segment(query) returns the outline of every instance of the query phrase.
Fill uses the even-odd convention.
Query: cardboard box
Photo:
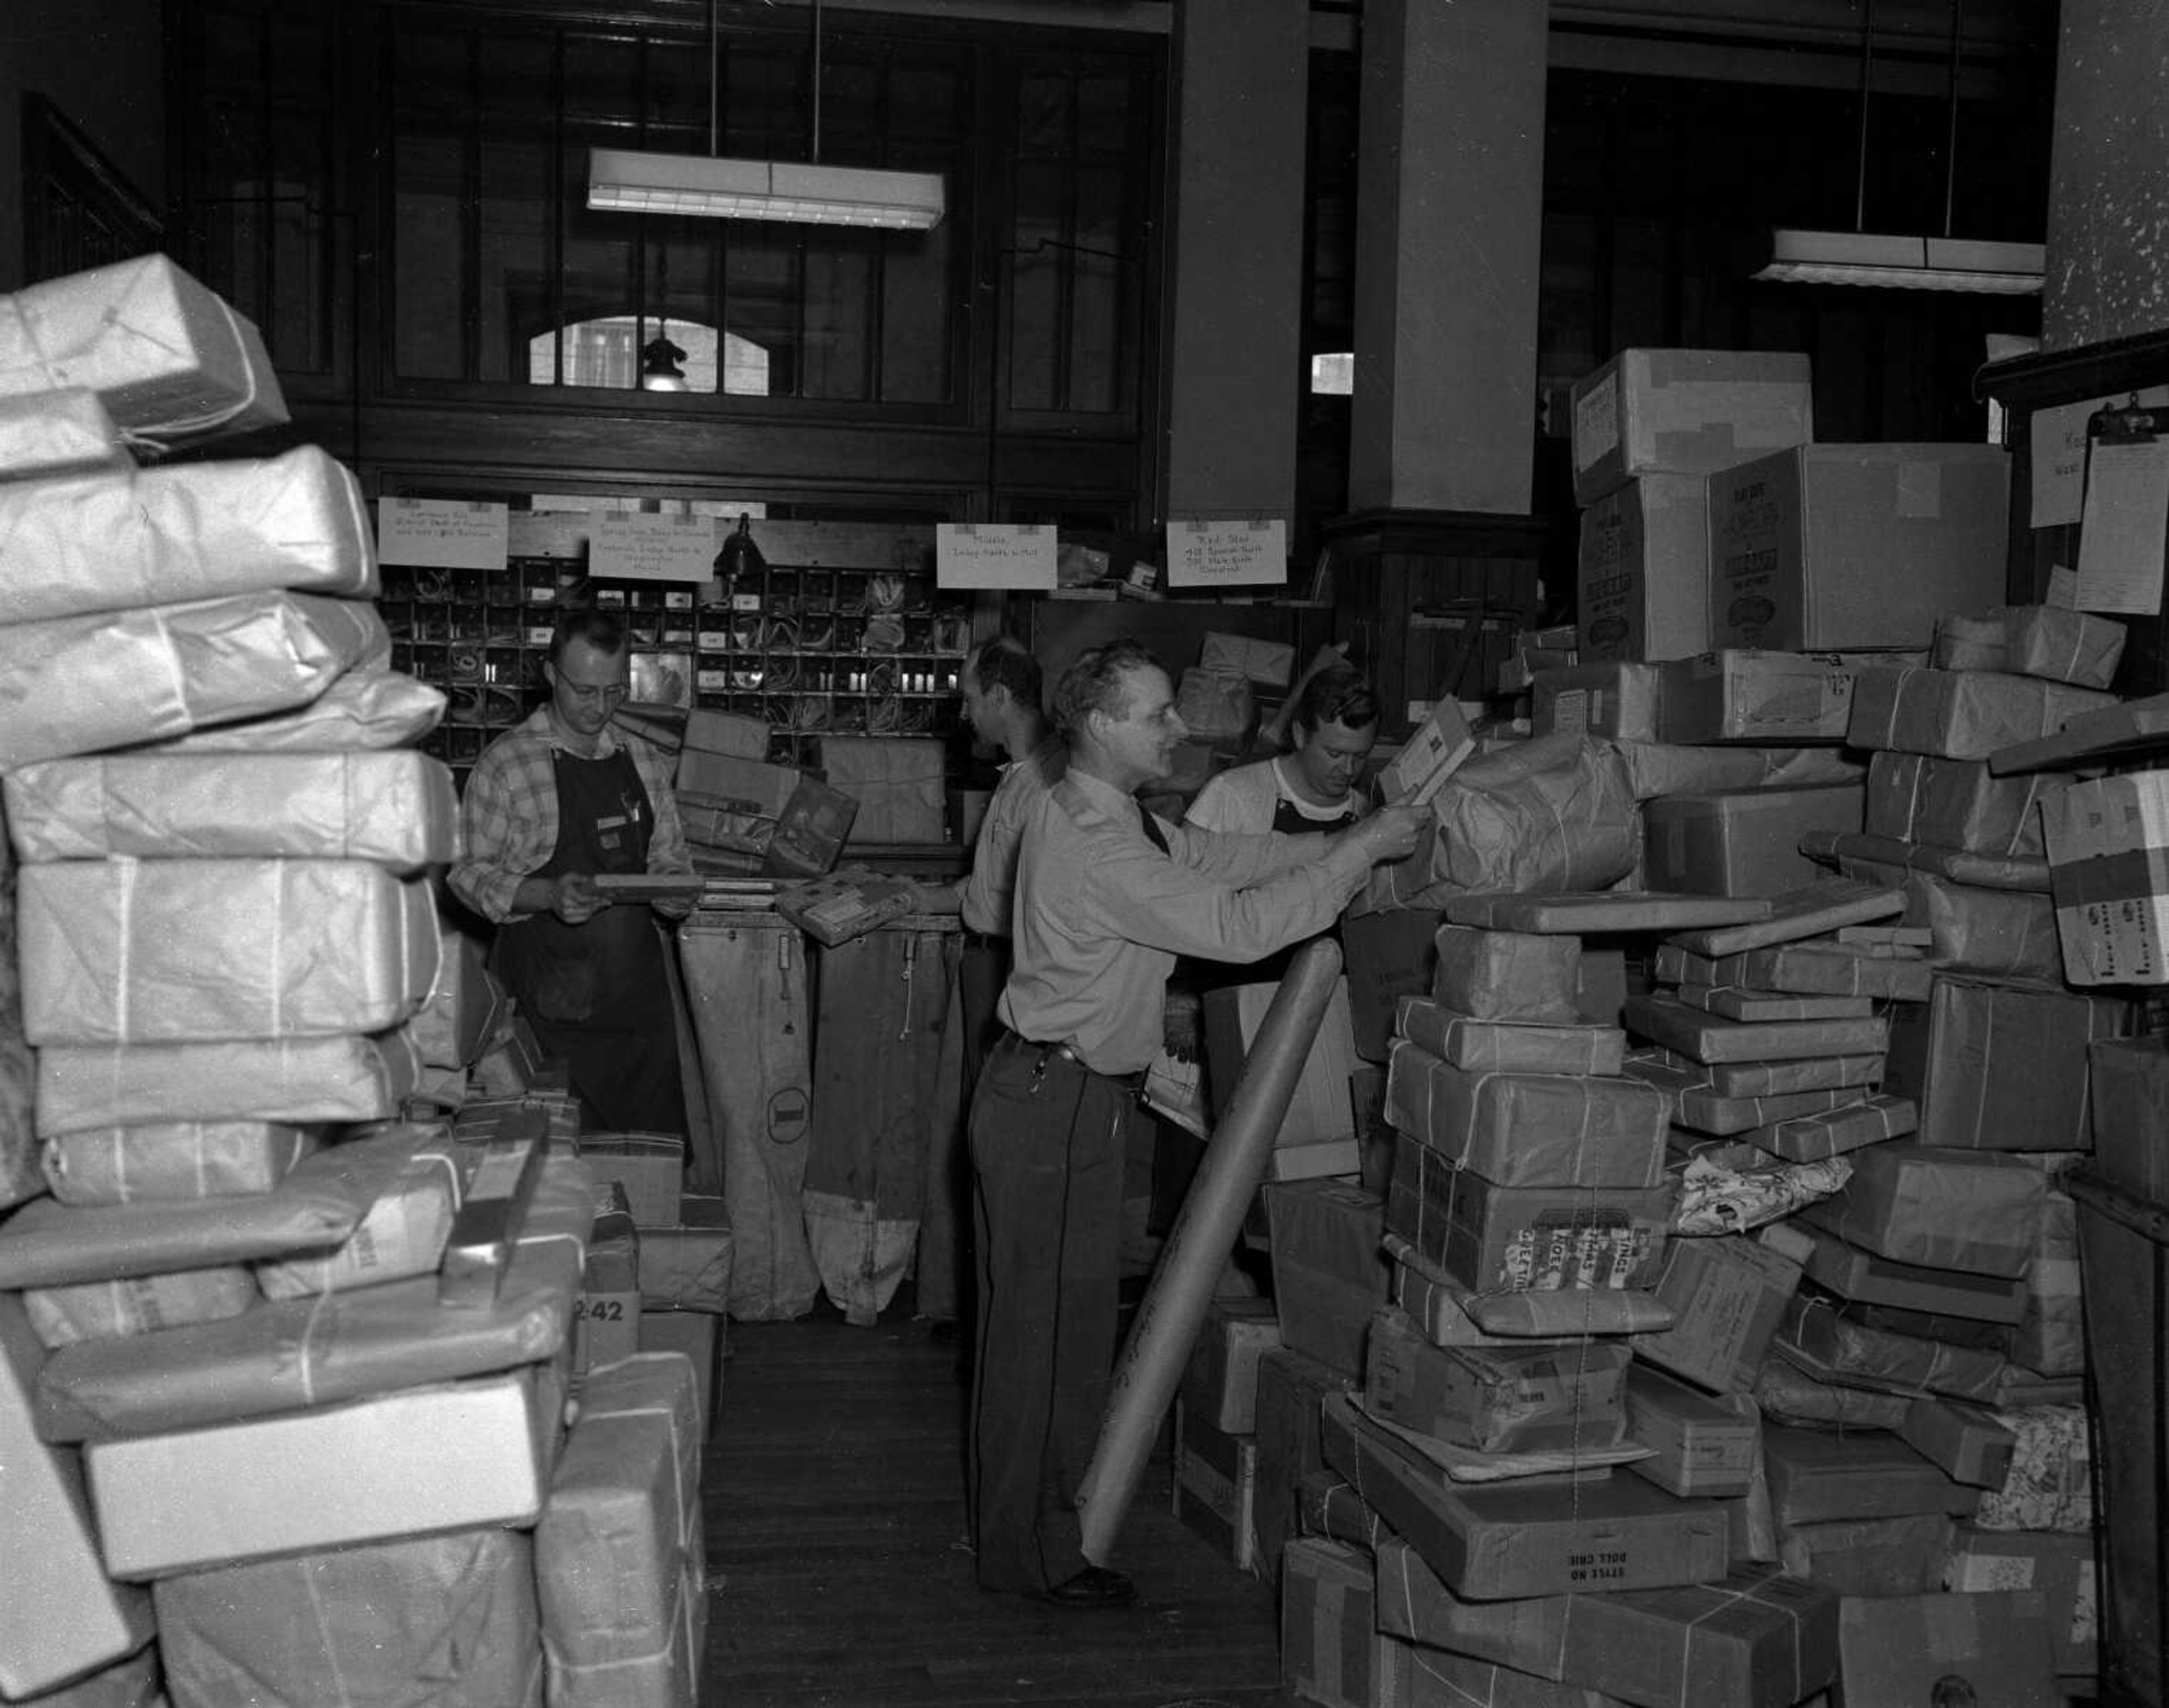
[[[1579,1023],[1562,1025],[1476,1020],[1451,1013],[1430,998],[1408,996],[1399,998],[1394,1031],[1431,1055],[1466,1071],[1617,1077],[1623,1072],[1626,1046],[1624,1030],[1615,1025]]]
[[[1630,348],[1621,352],[1576,382],[1573,390],[1572,446],[1576,503],[1589,505],[1628,479],[1655,471],[1705,475],[1782,447],[1805,444],[1814,439],[1809,361],[1804,354]]]
[[[2088,1535],[2041,1531],[1995,1531],[1961,1523],[1951,1537],[1939,1587],[1948,1591],[1968,1594],[2032,1590],[2042,1594],[2054,1667],[2059,1674],[2092,1674],[2098,1661],[2098,1601],[2093,1539]]]
[[[588,1246],[573,1325],[574,1372],[578,1375],[618,1361],[637,1352],[641,1302],[639,1282],[639,1236],[621,1187],[612,1182],[600,1190],[611,1202],[597,1212]]]
[[[2094,1167],[2106,1180],[2144,1200],[2169,1200],[2169,1041],[2158,1035],[2092,1042],[2087,1050],[2092,1093],[2090,1136]]]
[[[1254,1513],[1261,1572],[1270,1582],[1282,1568],[1282,1549],[1289,1539],[1300,1533],[1300,1491],[1306,1478],[1327,1472],[1320,1441],[1321,1406],[1329,1395],[1347,1392],[1361,1379],[1283,1345],[1262,1353],[1259,1364],[1256,1434],[1258,1471]]]
[[[1511,931],[1494,931],[1449,923],[1442,925],[1436,934],[1436,968],[1431,995],[1448,1010],[1479,1019],[1558,1024],[1572,1024],[1580,1019],[1576,998],[1581,981],[1580,938],[1570,935],[1542,935]]]
[[[2082,1375],[2087,1367],[2085,1312],[2076,1202],[2052,1185],[2045,1200],[2039,1237],[2026,1278],[2022,1313],[2009,1339],[2009,1349],[2013,1363],[2049,1376]]]
[[[257,1121],[180,1121],[107,1127],[55,1136],[42,1149],[45,1183],[61,1203],[81,1205],[225,1196],[273,1190],[298,1162],[321,1147],[322,1132],[317,1127]]]
[[[1729,1540],[1724,1509],[1715,1503],[1679,1500],[1639,1478],[1617,1477],[1583,1482],[1545,1478],[1482,1484],[1455,1482],[1357,1412],[1345,1397],[1328,1399],[1321,1417],[1321,1441],[1327,1463],[1362,1489],[1367,1499],[1451,1590],[1468,1599],[1501,1599],[1596,1589],[1624,1590],[1705,1583],[1723,1576],[1729,1567]]]
[[[733,1242],[730,1216],[725,1199],[687,1195],[682,1198],[679,1226],[644,1228],[641,1239],[640,1284],[644,1310],[679,1310],[722,1313],[727,1311]]]
[[[1745,1141],[1786,1161],[1813,1161],[1842,1154],[1916,1132],[1918,1125],[1918,1108],[1908,1099],[1876,1095],[1823,1115],[1796,1117],[1751,1131]]]
[[[1960,1486],[1894,1434],[1873,1429],[1833,1432],[1766,1422],[1762,1445],[1773,1510],[1779,1523],[1787,1526],[1927,1513],[1966,1514],[1978,1503],[1978,1491]]]
[[[1784,1250],[1742,1235],[1678,1239],[1669,1242],[1652,1291],[1673,1313],[1673,1327],[1660,1333],[1635,1336],[1633,1344],[1637,1357],[1719,1393],[1745,1393],[1751,1389],[1765,1351],[1801,1276],[1800,1264]]]
[[[1847,733],[1848,744],[1856,748],[1906,752],[1959,760],[1984,761],[2000,748],[2057,733],[2071,717],[2118,704],[2115,696],[2033,678],[1985,672],[1909,668],[1865,670],[1856,684]]]
[[[1661,675],[1654,664],[1604,662],[1537,672],[1533,678],[1531,723],[1534,735],[1567,733],[1650,742],[1658,738]]]
[[[1660,661],[1692,655],[1708,649],[1708,481],[1697,474],[1646,473],[1591,503],[1580,514],[1577,558],[1577,606],[1581,657],[1592,661]],[[1602,732],[1627,735],[1625,728]]]
[[[1367,1552],[1340,1542],[1305,1536],[1291,1541],[1285,1551],[1282,1571],[1282,1662],[1283,1683],[1292,1693],[1329,1708],[1375,1708],[1375,1595],[1372,1563]]]
[[[1986,1150],[2083,1151],[2092,1145],[2092,1125],[2086,1050],[2096,1040],[2117,1037],[2127,1029],[2129,1011],[2123,1002],[2060,990],[1937,974],[1925,1015],[1895,1030],[1884,1088],[1914,1099],[1919,1109],[1919,1140],[1923,1145]]]
[[[428,1530],[490,1524],[530,1525],[541,1514],[557,1419],[542,1413],[548,1385],[529,1370],[206,1429],[92,1444],[85,1455],[107,1570],[126,1581],[289,1552],[321,1550]]]
[[[1992,1322],[2017,1322],[2024,1309],[2025,1278],[1989,1276],[1944,1267],[1908,1264],[1863,1250],[1820,1228],[1803,1228],[1814,1242],[1805,1270],[1808,1278],[1846,1300]]]
[[[1259,686],[1284,689],[1289,687],[1294,668],[1294,648],[1288,644],[1237,634],[1208,631],[1201,638],[1199,662],[1202,668],[1238,672]]]
[[[696,1374],[703,1436],[711,1436],[722,1413],[723,1397],[723,1371],[727,1349],[726,1318],[703,1310],[642,1310],[637,1331],[638,1352],[679,1352],[690,1361]]]
[[[1456,1166],[1448,1157],[1405,1135],[1398,1135],[1384,1226],[1406,1240],[1426,1262],[1477,1292],[1646,1287],[1652,1283],[1662,1256],[1670,1210],[1670,1189],[1600,1189],[1566,1186],[1499,1186]]]
[[[695,750],[715,755],[757,760],[765,758],[771,737],[771,726],[764,720],[725,711],[695,709],[686,713],[681,751]]]
[[[1356,1053],[1368,1062],[1384,1062],[1395,1030],[1397,1006],[1406,998],[1429,998],[1436,964],[1435,931],[1446,922],[1442,913],[1431,908],[1360,913],[1345,918],[1340,928]]]
[[[171,1698],[179,1702],[299,1705],[321,1701],[328,1687],[355,1701],[400,1701],[424,1679],[446,1700],[519,1704],[538,1700],[542,1671],[531,1537],[525,1533],[490,1526],[312,1552],[173,1575],[155,1584],[159,1653]]]
[[[943,790],[947,770],[944,742],[936,737],[853,737],[824,734],[821,740],[822,762],[829,785],[855,798],[860,805],[850,826],[850,840],[855,843],[940,844],[947,841]]]
[[[1650,1293],[1637,1289],[1584,1289],[1479,1294],[1430,1264],[1401,1236],[1388,1232],[1383,1243],[1394,1266],[1394,1303],[1410,1315],[1434,1346],[1526,1346],[1534,1342],[1578,1340],[1591,1335],[1649,1333],[1670,1325],[1672,1313]]]
[[[1257,1464],[1255,1437],[1219,1430],[1197,1418],[1179,1397],[1175,1408],[1171,1510],[1191,1529],[1239,1569],[1259,1571],[1255,1510]]]
[[[1496,1184],[1648,1189],[1660,1184],[1664,1172],[1667,1107],[1660,1093],[1641,1082],[1623,1077],[1465,1072],[1429,1055],[1410,1040],[1396,1045],[1388,1071],[1385,1114],[1397,1129]]]
[[[1941,1576],[1953,1527],[1953,1519],[1943,1513],[1922,1513],[1881,1519],[1847,1519],[1785,1527],[1779,1533],[1779,1556],[1786,1572],[1813,1581],[1842,1596],[1893,1596],[1930,1593],[1942,1587]]]
[[[1405,1312],[1388,1306],[1374,1317],[1367,1342],[1365,1397],[1371,1413],[1423,1434],[1481,1452],[1511,1453],[1609,1446],[1621,1440],[1625,1421],[1620,1391],[1632,1354],[1622,1344],[1590,1339],[1566,1345],[1440,1347],[1433,1344]]]
[[[1626,1011],[1629,1031],[1703,1064],[1738,1064],[1874,1054],[1884,1051],[1889,1042],[1889,1023],[1881,1018],[1799,1021],[1737,1022],[1697,1011],[1664,994],[1630,997]],[[1743,1087],[1719,1088],[1729,1095],[1782,1094],[1775,1087],[1751,1093]],[[1809,1089],[1809,1086],[1794,1084],[1790,1089]]]
[[[1853,831],[1860,827],[1863,791],[1856,785],[1801,790],[1771,790],[1666,797],[1645,803],[1644,881],[1651,890],[1735,897],[1779,895],[1812,881],[1819,869],[1799,851],[1799,838],[1809,830]]]
[[[2142,772],[2076,783],[2057,800],[2044,804],[2042,815],[2065,978],[2073,984],[2159,984],[2169,982],[2169,788],[2161,772]]]
[[[1356,1052],[1347,981],[1337,978],[1275,1139],[1276,1147],[1316,1145],[1359,1136],[1349,1094],[1349,1077],[1362,1063]],[[1251,1046],[1280,987],[1276,981],[1223,986],[1207,990],[1202,1001],[1202,1019],[1209,1078],[1224,1115]]]
[[[2022,1591],[1846,1599],[1841,1611],[1841,1684],[1846,1708],[1911,1708],[1936,1701],[1939,1680],[1953,1675],[1965,1682],[1976,1708],[2060,1708],[2065,1699],[2055,1681],[2044,1600],[2037,1592]]]
[[[1263,1353],[1282,1343],[1274,1302],[1262,1298],[1215,1298],[1208,1301],[1203,1322],[1185,1369],[1180,1393],[1185,1407],[1201,1422],[1229,1434],[1250,1434],[1255,1430],[1258,1369]]]
[[[1846,739],[1858,663],[1839,655],[1731,649],[1708,652],[1663,666],[1660,729],[1663,742],[1681,744],[1735,742],[1758,744],[1841,743]]]
[[[599,1186],[613,1182],[623,1188],[634,1225],[643,1227],[672,1227],[679,1224],[686,1161],[686,1142],[680,1134],[633,1132],[582,1135],[578,1151]]]
[[[1628,1440],[1656,1450],[1654,1457],[1632,1461],[1628,1469],[1678,1496],[1717,1498],[1745,1498],[1754,1490],[1759,1459],[1760,1417],[1754,1401],[1742,1394],[1708,1395],[1638,1361],[1628,1373],[1624,1394]]]
[[[1378,1550],[1377,1575],[1380,1629],[1433,1650],[1446,1650],[1562,1682],[1603,1689],[1612,1698],[1649,1708],[1791,1708],[1835,1680],[1838,1666],[1838,1597],[1831,1591],[1762,1566],[1744,1566],[1706,1585],[1503,1601],[1464,1600],[1446,1587],[1404,1541],[1389,1540]]]
[[[707,1601],[700,1485],[702,1447],[695,1371],[680,1354],[665,1353],[639,1355],[598,1372],[591,1380],[549,1486],[547,1503],[534,1533],[534,1567],[552,1701],[570,1708],[678,1708],[697,1699],[704,1657]]]
[[[1950,614],[1938,625],[1930,662],[1940,668],[1988,670],[2036,676],[2097,689],[2110,689],[2124,648],[2128,631],[2124,623],[2089,613],[2050,605],[2002,605],[1982,612]]]
[[[1910,1402],[1900,1437],[1943,1471],[1954,1482],[1978,1487],[2000,1490],[2008,1478],[2016,1445],[2016,1434],[1988,1410],[1945,1398],[1924,1395]]]
[[[2041,816],[2076,780],[2070,773],[2049,771],[2000,777],[1991,774],[1985,761],[1950,759],[1915,753],[1879,752],[1871,757],[1862,827],[1868,833],[2001,858],[2041,858],[2044,852]]]
[[[1275,1301],[1282,1344],[1359,1381],[1364,1368],[1363,1340],[1373,1312],[1387,1299],[1393,1276],[1379,1245],[1385,1225],[1385,1200],[1359,1186],[1327,1179],[1267,1185],[1262,1190],[1269,1221]]]
[[[1712,644],[1782,648],[1926,647],[1943,614],[1996,599],[2002,590],[2007,535],[2009,455],[1999,447],[1972,444],[1809,444],[1805,435],[1794,447],[1727,468],[1709,480]]]

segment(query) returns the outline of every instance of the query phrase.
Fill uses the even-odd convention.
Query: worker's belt
[[[1088,1066],[1069,1044],[1029,1040],[1004,1024],[994,1046],[996,1051],[1006,1051],[1021,1056],[1028,1062],[1035,1081],[1056,1067],[1097,1077],[1133,1093],[1141,1088],[1143,1073],[1106,1074]]]

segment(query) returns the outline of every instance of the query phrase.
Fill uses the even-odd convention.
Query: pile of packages
[[[567,1429],[574,1311],[597,1208],[576,1128],[536,1104],[508,1125],[445,1120],[497,1027],[496,1001],[472,945],[442,942],[430,879],[458,850],[450,774],[413,748],[443,713],[442,694],[388,669],[373,540],[355,479],[312,447],[255,460],[163,459],[286,417],[255,329],[163,258],[150,256],[0,299],[0,745],[8,849],[0,859],[0,1538],[11,1588],[0,1600],[0,1699],[57,1704],[292,1702],[404,1697],[422,1680],[472,1701],[675,1702],[693,1700],[701,1632],[698,1394],[684,1356],[637,1354],[590,1371],[578,1422]]]

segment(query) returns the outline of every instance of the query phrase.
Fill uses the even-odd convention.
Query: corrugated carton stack
[[[425,871],[456,852],[456,807],[445,768],[408,748],[442,713],[442,695],[386,670],[372,540],[353,477],[321,452],[136,469],[121,447],[190,444],[285,416],[254,329],[157,256],[39,286],[0,302],[1,468],[0,571],[8,675],[0,742],[11,845],[8,1017],[36,1053],[35,1103],[0,1105],[8,1215],[0,1237],[0,1522],[13,1583],[0,1625],[0,1695],[33,1695],[109,1669],[132,1701],[155,1673],[174,1704],[319,1700],[373,1679],[402,1688],[456,1656],[472,1700],[539,1702],[543,1673],[530,1528],[543,1513],[562,1436],[569,1319],[594,1208],[582,1167],[536,1144],[471,1152],[437,1125],[394,1120],[418,1083],[416,1019],[437,986],[440,944]],[[479,1040],[471,1003],[449,992],[440,1014],[456,1060]],[[660,1494],[646,1503],[657,1533],[682,1534],[683,1519]]]

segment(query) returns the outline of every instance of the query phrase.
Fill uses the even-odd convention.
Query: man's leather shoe
[[[1108,1609],[1128,1606],[1136,1599],[1136,1589],[1130,1578],[1116,1570],[1090,1565],[1064,1582],[1033,1595],[1032,1599],[1053,1606],[1084,1609]]]

